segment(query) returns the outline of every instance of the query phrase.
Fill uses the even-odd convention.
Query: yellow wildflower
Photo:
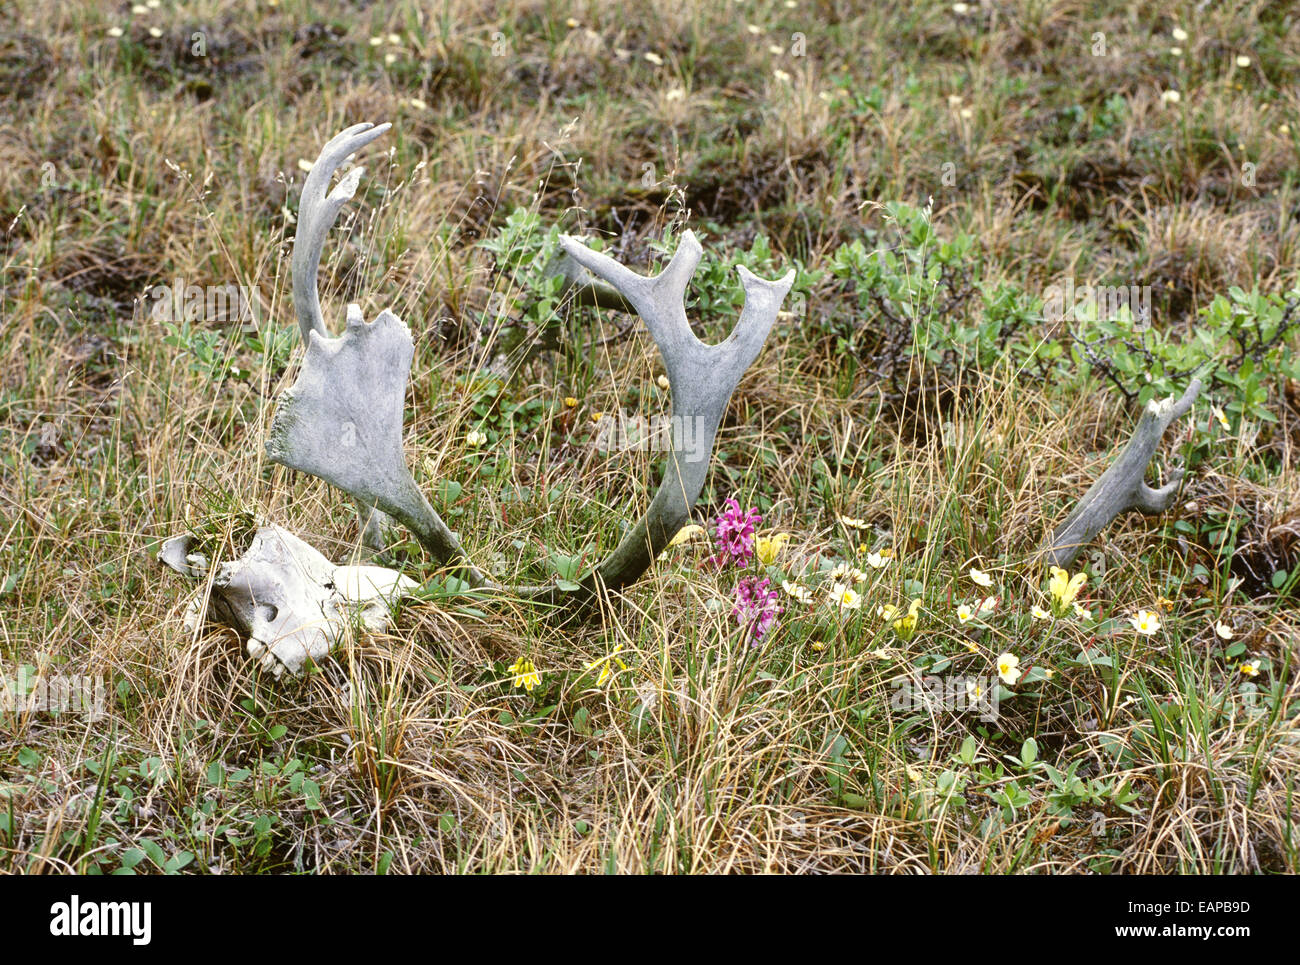
[[[893,621],[893,628],[900,638],[905,641],[910,641],[915,634],[919,618],[922,600],[918,598],[913,600],[906,615]]]
[[[703,526],[695,524],[689,524],[681,529],[670,541],[668,545],[673,546],[680,545],[698,536],[707,533]]]
[[[530,693],[541,681],[540,675],[537,671],[532,661],[520,656],[510,667],[509,671],[513,676],[513,686],[523,689]]]
[[[769,565],[773,563],[791,537],[790,533],[779,533],[771,536],[759,536],[755,538],[755,553],[762,565]]]
[[[1068,613],[1072,604],[1087,581],[1087,574],[1082,571],[1071,577],[1068,572],[1058,567],[1052,566],[1050,570],[1049,589],[1053,612],[1058,616],[1063,616]]]
[[[618,655],[623,649],[621,645],[612,652],[601,659],[584,664],[584,669],[588,671],[598,671],[596,686],[604,686],[616,673],[612,666],[616,663],[620,671],[625,671],[629,668]]]

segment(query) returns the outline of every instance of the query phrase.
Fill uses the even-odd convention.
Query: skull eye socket
[[[278,616],[278,608],[271,604],[261,604],[257,606],[258,614],[265,623],[273,623]]]

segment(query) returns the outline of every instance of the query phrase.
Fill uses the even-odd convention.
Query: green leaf
[[[1035,739],[1031,737],[1025,740],[1022,745],[1020,757],[1023,764],[1028,765],[1032,764],[1037,758],[1037,745]]]

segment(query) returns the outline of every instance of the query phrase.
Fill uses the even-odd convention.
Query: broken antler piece
[[[1166,484],[1157,489],[1145,484],[1144,475],[1168,426],[1189,411],[1202,386],[1200,379],[1193,379],[1185,393],[1176,401],[1174,397],[1148,402],[1130,440],[1118,457],[1088,491],[1040,552],[1047,565],[1068,568],[1082,548],[1119,514],[1132,508],[1149,515],[1166,512],[1184,475],[1180,468],[1172,471]]]
[[[762,349],[783,300],[796,278],[793,269],[778,281],[766,281],[738,266],[746,300],[738,322],[728,338],[714,346],[705,344],[692,333],[685,312],[686,289],[703,252],[694,234],[687,230],[668,266],[656,277],[644,277],[566,235],[559,240],[565,252],[575,263],[620,294],[644,321],[658,347],[670,381],[672,404],[672,445],[661,483],[644,517],[625,536],[610,556],[582,582],[587,596],[602,587],[617,590],[637,580],[687,521],[706,478],[718,427],[734,389]]]

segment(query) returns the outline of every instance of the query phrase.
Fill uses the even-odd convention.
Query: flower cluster
[[[776,589],[770,586],[770,581],[767,577],[759,578],[749,576],[741,579],[735,589],[736,602],[731,613],[736,617],[738,625],[746,629],[747,636],[752,635],[752,644],[756,647],[771,628],[782,608],[777,604],[778,596]]]
[[[541,678],[532,661],[523,657],[518,657],[508,670],[513,676],[513,686],[523,689],[530,693],[541,682]]]
[[[753,507],[742,512],[736,498],[727,498],[724,512],[717,520],[715,531],[715,542],[719,551],[711,560],[720,567],[730,562],[739,567],[748,566],[755,552],[755,527],[763,518]]]

